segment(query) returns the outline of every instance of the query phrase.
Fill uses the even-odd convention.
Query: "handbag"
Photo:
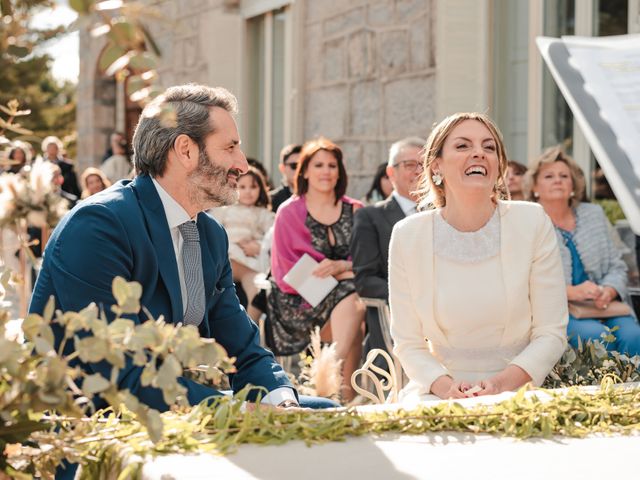
[[[599,319],[631,315],[631,308],[625,303],[621,301],[611,301],[606,309],[597,308],[593,300],[588,300],[586,301],[569,301],[568,308],[571,315],[577,319],[590,318]]]

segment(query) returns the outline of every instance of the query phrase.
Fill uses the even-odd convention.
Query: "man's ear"
[[[190,171],[197,166],[198,160],[198,148],[195,142],[186,134],[182,134],[177,136],[173,146],[177,161],[182,165],[185,170]]]
[[[394,180],[395,178],[395,174],[394,167],[389,165],[387,165],[386,170],[385,169],[387,177],[391,180]]]

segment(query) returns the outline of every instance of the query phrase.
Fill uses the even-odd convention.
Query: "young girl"
[[[269,260],[262,250],[261,245],[264,236],[273,224],[275,215],[270,208],[270,200],[264,179],[257,169],[250,167],[247,173],[241,176],[238,180],[239,200],[235,205],[213,208],[209,213],[224,226],[229,238],[229,253],[234,281],[240,282],[247,296],[248,302],[247,312],[256,321],[261,313],[250,304],[257,292],[257,288],[254,283],[255,276],[260,272],[266,272],[269,267]]]

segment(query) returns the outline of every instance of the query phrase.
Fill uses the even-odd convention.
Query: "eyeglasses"
[[[402,165],[406,169],[413,172],[424,170],[424,166],[422,162],[415,160],[402,160],[404,161],[400,161],[393,165],[394,167],[398,167]]]
[[[291,162],[289,163],[285,163],[285,165],[289,167],[292,170],[296,170],[298,165],[298,163],[296,162]]]

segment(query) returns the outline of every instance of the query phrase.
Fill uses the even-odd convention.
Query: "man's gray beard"
[[[187,188],[190,201],[199,206],[200,210],[205,210],[218,206],[231,205],[237,202],[238,198],[238,193],[236,188],[232,188],[228,183],[228,171],[223,167],[211,163],[208,156],[204,150],[201,150],[197,169],[190,174],[187,179]]]

